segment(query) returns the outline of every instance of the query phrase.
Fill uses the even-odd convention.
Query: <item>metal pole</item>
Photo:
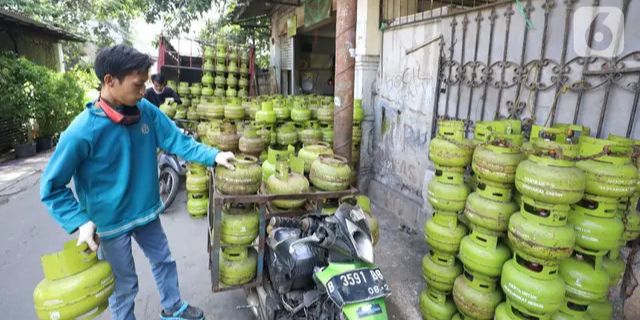
[[[353,103],[355,64],[355,59],[351,56],[350,49],[355,48],[356,14],[356,0],[342,0],[337,2],[336,36],[335,55],[335,70],[334,93],[335,97],[334,122],[334,128],[335,132],[334,141],[334,150],[336,154],[342,156],[351,161],[352,139]]]

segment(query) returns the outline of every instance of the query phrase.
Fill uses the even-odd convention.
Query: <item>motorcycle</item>
[[[174,154],[168,153],[162,150],[160,150],[157,155],[159,186],[160,196],[166,210],[171,204],[172,204],[180,188],[182,177],[186,176],[187,166],[187,161],[178,157]],[[193,132],[184,128],[181,128],[182,132],[187,135],[193,136]]]
[[[247,289],[247,302],[254,315],[260,320],[301,319],[328,320],[365,318],[369,320],[388,319],[385,299],[391,292],[380,270],[374,263],[372,239],[365,218],[365,214],[360,207],[342,204],[332,216],[313,214],[300,218],[272,218],[269,223],[266,251],[266,270],[262,287]]]

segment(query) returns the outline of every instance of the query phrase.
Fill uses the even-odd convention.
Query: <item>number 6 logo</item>
[[[577,55],[582,56],[589,56],[614,57],[622,53],[624,49],[624,16],[620,8],[608,6],[595,7],[589,6],[577,8],[574,14],[573,19],[573,39],[574,49]]]

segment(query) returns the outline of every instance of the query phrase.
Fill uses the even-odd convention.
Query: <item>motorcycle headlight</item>
[[[372,264],[374,263],[373,246],[371,239],[368,233],[363,230],[355,224],[349,220],[346,220],[347,228],[353,245],[356,251],[356,254],[358,258],[364,261]]]

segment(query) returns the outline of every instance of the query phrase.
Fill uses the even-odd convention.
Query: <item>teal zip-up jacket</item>
[[[104,239],[113,238],[154,220],[164,209],[159,193],[159,187],[156,152],[158,148],[177,155],[185,160],[212,166],[218,150],[199,143],[179,130],[173,121],[145,98],[136,103],[141,112],[140,122],[127,126],[113,123],[94,103],[88,103],[85,110],[77,116],[62,134],[58,144],[42,176],[40,193],[41,199],[54,219],[69,233],[73,233],[77,228],[90,220],[96,224],[98,235]],[[77,200],[68,185],[73,176]]]

